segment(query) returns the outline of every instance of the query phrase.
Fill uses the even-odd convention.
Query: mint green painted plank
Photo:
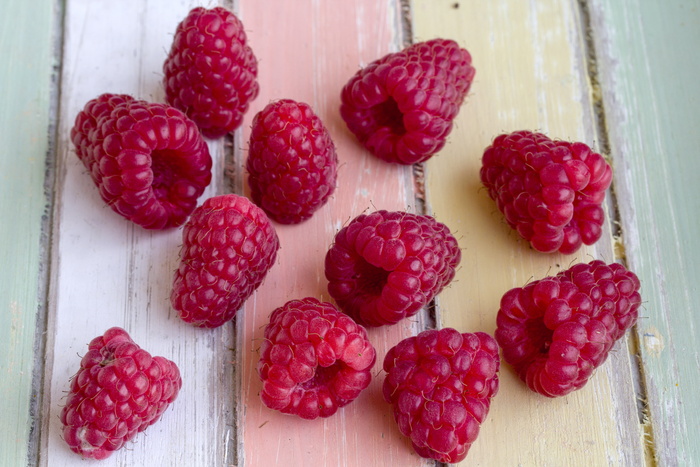
[[[52,0],[38,0],[30,2],[3,1],[0,6],[0,87],[3,96],[0,111],[0,266],[0,384],[0,465],[7,466],[27,465],[29,457],[28,443],[33,422],[30,418],[30,402],[34,396],[32,392],[33,353],[38,311],[40,307],[39,291],[43,286],[40,266],[42,217],[46,210],[44,184],[48,146],[49,113],[53,47],[52,42],[53,4]]]
[[[700,153],[700,52],[700,1],[674,0],[593,0],[591,6],[593,30],[597,46],[612,155],[616,171],[615,183],[628,262],[641,278],[645,303],[637,327],[656,459],[660,465],[700,465],[700,419],[697,414],[700,409],[700,353],[698,346],[700,335],[699,289],[700,277]]]

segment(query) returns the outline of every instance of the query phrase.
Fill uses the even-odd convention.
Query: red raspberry
[[[331,416],[340,408],[355,400],[371,381],[371,371],[376,359],[376,353],[367,336],[366,330],[329,303],[321,302],[314,298],[289,301],[283,306],[274,310],[264,331],[264,339],[260,351],[260,359],[257,367],[263,386],[261,398],[266,407],[307,419]]]
[[[410,438],[414,449],[420,456],[446,463],[455,463],[464,459],[489,411],[491,400],[498,391],[499,356],[497,343],[490,335],[481,332],[460,334],[456,329],[447,328],[439,330],[429,330],[403,340],[386,354],[383,367],[387,374],[383,384],[383,398],[393,406],[394,417],[402,434]]]
[[[525,131],[499,135],[484,152],[480,174],[481,180],[505,217],[509,226],[514,229],[538,251],[571,254],[578,250],[582,244],[591,245],[600,238],[605,215],[601,206],[612,179],[612,169],[601,155],[593,152],[586,144],[551,140],[543,134]]]
[[[396,323],[402,319],[414,315],[431,300],[453,279],[461,254],[457,241],[445,225],[428,216],[402,212],[389,212],[382,210],[366,215],[360,215],[339,231],[325,258],[325,275],[329,281],[328,290],[343,311],[359,323],[369,327]]]
[[[138,346],[123,329],[115,327],[106,331],[104,335],[95,338],[88,345],[89,350],[81,360],[80,369],[72,378],[66,404],[61,411],[60,418],[63,425],[63,436],[71,450],[86,458],[105,459],[148,427],[158,421],[165,410],[176,398],[182,384],[179,370],[175,363],[160,356],[153,356]]]
[[[257,61],[251,49],[247,44],[247,37],[242,23],[233,13],[221,7],[210,9],[198,7],[191,10],[187,16],[177,27],[171,49],[163,65],[165,90],[167,102],[186,113],[199,127],[206,137],[217,138],[234,130],[240,126],[250,103],[257,96],[259,89],[257,78]]]
[[[102,198],[115,212],[147,229],[164,229],[182,225],[196,206],[197,200],[211,180],[212,161],[208,148],[195,124],[177,109],[165,105],[136,100],[129,95],[103,94],[87,103],[77,116],[70,135],[78,156],[88,170]]]
[[[412,45],[397,53],[389,54],[373,62],[355,74],[342,89],[340,113],[350,130],[371,153],[385,161],[403,164],[411,164],[427,160],[443,147],[452,128],[452,124],[468,92],[475,73],[469,52],[451,40],[436,39]]]
[[[180,265],[175,273],[171,298],[172,305],[178,312],[181,319],[196,326],[211,328],[220,326],[232,319],[241,306],[260,285],[276,258],[279,241],[273,226],[263,211],[243,196],[229,194],[209,198],[195,210],[183,230],[183,244],[180,254]]]
[[[285,224],[299,223],[311,217],[314,212],[325,204],[335,189],[337,174],[337,157],[334,144],[327,130],[321,121],[307,104],[285,99],[271,103],[255,116],[252,125],[247,166],[252,199],[275,221]]]
[[[509,291],[503,296],[497,318],[496,338],[503,351],[504,360],[513,366],[521,379],[534,391],[549,397],[561,396],[583,387],[595,369],[605,361],[611,348],[637,320],[641,298],[639,293],[640,283],[636,275],[616,262],[609,265],[597,260],[586,264],[580,263],[558,274]]]

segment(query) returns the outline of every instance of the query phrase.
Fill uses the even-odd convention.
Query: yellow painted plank
[[[569,267],[573,263],[599,258],[609,262],[613,260],[609,228],[595,248],[587,247],[570,256],[538,254],[508,226],[478,179],[483,151],[497,134],[525,129],[541,131],[554,138],[586,142],[597,150],[586,71],[578,7],[576,1],[494,1],[414,0],[412,13],[414,42],[439,37],[453,38],[472,53],[477,75],[444,151],[426,163],[427,197],[433,214],[457,233],[464,255],[454,283],[439,296],[440,325],[466,332],[483,331],[493,334],[500,298],[506,291]],[[616,346],[611,357],[582,390],[553,401],[528,390],[505,362],[501,371],[501,387],[478,439],[463,464],[468,465],[586,465],[639,465],[643,462],[642,437],[637,418],[631,361],[624,340]]]

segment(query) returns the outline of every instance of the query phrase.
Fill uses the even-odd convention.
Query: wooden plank
[[[700,352],[697,345],[700,335],[700,316],[696,311],[700,293],[700,240],[697,234],[700,225],[697,215],[700,210],[700,190],[697,180],[700,168],[697,150],[700,145],[700,134],[697,130],[700,90],[697,77],[700,73],[700,57],[696,51],[700,40],[700,2],[683,0],[665,2],[593,0],[590,7],[611,146],[617,171],[615,181],[627,260],[641,278],[645,302],[640,323],[637,328],[650,426],[648,433],[658,465],[700,465],[700,424],[696,414],[700,399],[697,387],[700,382]]]
[[[35,340],[41,333],[37,334],[36,325],[44,311],[43,302],[45,269],[40,261],[44,254],[45,240],[42,236],[42,225],[45,219],[47,200],[44,190],[46,159],[49,148],[49,133],[53,64],[54,2],[47,0],[35,2],[3,2],[0,9],[0,87],[3,91],[3,102],[0,108],[0,137],[3,147],[0,157],[0,235],[3,245],[0,249],[0,295],[2,302],[0,308],[0,418],[4,421],[0,427],[0,465],[29,465],[35,455],[29,445],[37,431],[35,415],[37,395],[32,384]]]
[[[539,130],[555,138],[586,142],[596,148],[595,122],[591,107],[577,2],[540,1],[536,2],[503,1],[491,2],[414,0],[412,13],[414,41],[443,37],[453,38],[472,53],[477,72],[474,84],[444,151],[426,163],[427,195],[433,214],[455,231],[463,249],[463,258],[454,283],[438,297],[441,324],[465,332],[484,331],[493,334],[500,297],[508,290],[567,268],[571,263],[597,259],[614,260],[609,227],[595,248],[586,248],[571,256],[541,254],[534,251],[507,226],[478,179],[483,151],[497,134],[523,129]],[[507,364],[502,365],[500,391],[493,402],[492,410],[463,465],[641,465],[644,457],[636,408],[631,359],[623,341],[584,389],[552,401],[528,390]]]
[[[382,376],[381,363],[388,348],[424,326],[419,318],[404,321],[394,326],[370,330],[369,335],[378,355],[372,383],[355,401],[326,420],[306,421],[271,410],[262,405],[258,395],[261,385],[255,369],[264,326],[271,311],[291,299],[312,296],[329,301],[323,267],[325,254],[336,232],[352,218],[363,212],[377,209],[414,210],[410,168],[386,164],[365,152],[346,128],[339,115],[340,89],[360,67],[400,47],[401,37],[397,2],[368,0],[349,2],[331,2],[284,0],[266,2],[266,9],[252,1],[239,1],[240,16],[248,31],[251,45],[260,62],[261,93],[247,115],[241,147],[245,147],[253,114],[275,99],[289,98],[309,103],[326,125],[337,147],[340,167],[337,191],[327,205],[305,223],[293,226],[276,226],[281,243],[278,262],[253,300],[249,300],[238,320],[241,339],[239,361],[242,368],[242,390],[239,403],[242,427],[241,448],[245,465],[355,465],[372,466],[399,465],[406,466],[423,464],[396,428],[390,406],[383,401],[381,393]]]
[[[191,327],[177,318],[169,303],[173,273],[178,263],[181,229],[159,232],[147,231],[121,218],[104,205],[93,183],[75,154],[68,135],[76,115],[86,102],[104,92],[127,93],[146,100],[164,102],[161,69],[177,25],[197,2],[186,0],[165,3],[128,0],[115,3],[86,0],[71,0],[66,3],[64,56],[59,126],[57,188],[46,361],[47,367],[41,465],[62,466],[76,465],[80,458],[69,450],[61,438],[59,415],[71,375],[75,373],[89,340],[113,326],[123,326],[141,346],[153,354],[165,356],[178,363],[183,379],[183,387],[176,401],[159,422],[137,437],[135,443],[116,453],[100,465],[220,465],[236,462],[236,435],[232,402],[234,333],[232,324],[210,331]],[[215,177],[203,198],[223,192],[224,144],[210,141]]]

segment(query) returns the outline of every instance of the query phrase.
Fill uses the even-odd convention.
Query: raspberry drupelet
[[[579,263],[553,277],[549,277],[530,283],[524,287],[511,289],[503,296],[497,316],[497,326],[495,337],[502,349],[504,360],[511,365],[530,389],[548,397],[563,396],[584,386],[596,368],[603,364],[613,346],[637,320],[641,302],[639,278],[619,263],[609,264],[596,260],[589,263]]]
[[[601,155],[593,152],[586,144],[552,140],[543,134],[526,131],[518,131],[512,133],[499,135],[483,154],[480,177],[490,196],[504,215],[509,226],[514,229],[538,251],[547,253],[556,252],[571,254],[577,251],[582,244],[591,245],[601,237],[605,215],[602,206],[606,191],[612,181],[612,169]]]
[[[327,202],[335,189],[337,177],[337,157],[335,147],[329,133],[320,118],[316,115],[308,104],[287,99],[282,99],[269,104],[255,116],[253,120],[246,166],[252,199],[275,221],[284,224],[296,224],[308,219]]]
[[[429,216],[398,211],[392,212],[381,210],[372,213],[359,215],[337,233],[325,259],[325,275],[329,282],[328,291],[342,310],[359,323],[368,326],[378,326],[394,324],[404,318],[414,315],[440,292],[454,278],[455,270],[461,259],[459,245],[447,226]]]
[[[267,407],[307,419],[331,416],[340,408],[355,400],[371,381],[371,370],[376,360],[376,352],[369,340],[365,329],[331,304],[310,297],[299,300],[293,300],[274,310],[264,331],[264,340],[260,349],[260,359],[257,367],[262,383],[261,399]]]
[[[167,102],[186,113],[199,127],[207,138],[218,138],[234,130],[240,126],[251,101],[257,97],[259,90],[257,79],[257,59],[247,43],[247,37],[242,23],[233,13],[222,7],[208,9],[198,7],[193,9],[177,27],[170,51],[163,65],[165,94]]]
[[[147,229],[166,229],[182,225],[196,206],[198,198],[211,181],[212,160],[207,146],[195,124],[180,111],[170,106],[138,100],[128,95],[107,93],[89,101],[77,116],[71,132],[71,138],[78,157],[89,172],[102,198],[112,210],[129,220]]]
[[[371,63],[356,73],[342,89],[340,112],[349,129],[372,154],[385,161],[405,165],[426,161],[443,148],[461,106],[470,88],[475,72],[469,52],[452,40],[434,39],[429,41],[414,44],[399,52],[389,54]]]
[[[165,410],[176,398],[182,385],[179,369],[172,361],[159,356],[154,357],[137,345],[123,328],[109,328],[102,336],[95,337],[89,344],[88,351],[82,358],[79,371],[72,377],[66,402],[60,414],[63,438],[72,451],[92,459],[105,459],[151,425],[158,421]]]
[[[475,440],[490,408],[491,401],[498,391],[499,354],[497,344],[493,337],[483,332],[471,333],[460,333],[451,327],[439,330],[429,330],[403,340],[386,354],[383,367],[387,374],[383,384],[383,398],[392,405],[394,417],[402,434],[410,438],[413,447],[420,456],[447,463],[455,463],[464,459]]]
[[[279,245],[279,240],[274,227],[261,209],[245,197],[233,194],[211,197],[195,210],[183,230],[183,243],[180,254],[180,264],[175,273],[171,295],[171,304],[182,320],[196,326],[211,328],[218,327],[231,320],[242,305],[260,285],[275,261]]]

